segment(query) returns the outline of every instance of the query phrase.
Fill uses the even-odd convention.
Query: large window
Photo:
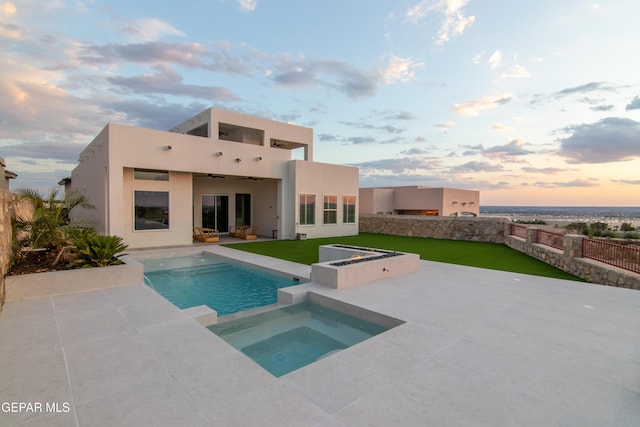
[[[135,221],[134,230],[148,230],[169,229],[169,192],[153,191],[134,191]]]
[[[356,196],[343,196],[343,223],[356,223],[356,204],[355,206]]]
[[[337,195],[325,195],[324,197],[323,214],[324,224],[337,224]]]
[[[169,172],[166,170],[142,169],[135,168],[134,171],[134,179],[139,180],[165,181],[169,181]]]
[[[300,194],[300,225],[315,225],[315,195],[309,194]]]

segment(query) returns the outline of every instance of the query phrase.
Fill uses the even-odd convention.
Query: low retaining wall
[[[337,289],[346,289],[377,280],[397,276],[416,271],[419,267],[419,255],[399,252],[379,251],[381,250],[353,247],[347,247],[339,245],[328,245],[324,248],[320,247],[321,260],[325,261],[311,265],[311,282]]]
[[[6,301],[68,293],[104,288],[144,283],[144,272],[143,265],[129,256],[120,257],[126,264],[106,267],[83,268],[71,270],[10,276],[5,277],[5,295]]]
[[[462,217],[412,216],[408,215],[360,215],[359,220],[359,232],[368,233],[453,240],[460,240],[499,243],[504,243],[505,235],[505,224],[511,223],[506,219],[498,218]]]
[[[526,238],[510,235],[509,226],[505,228],[506,237],[505,244],[512,248],[592,283],[640,290],[640,275],[617,267],[588,259],[582,257],[582,240],[586,236],[567,234],[563,236],[563,250],[557,249],[537,242],[537,234],[538,228],[529,226],[526,230]]]

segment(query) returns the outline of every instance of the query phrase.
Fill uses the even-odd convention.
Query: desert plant
[[[42,248],[52,252],[56,256],[51,265],[58,263],[66,249],[71,243],[72,237],[78,233],[82,234],[88,227],[77,221],[73,221],[69,218],[69,214],[72,209],[78,206],[85,208],[93,208],[85,196],[75,193],[71,193],[60,199],[60,191],[53,188],[46,197],[41,195],[38,191],[29,188],[18,190],[18,194],[33,205],[33,213],[31,218],[17,218],[13,223],[13,232],[16,237],[20,236],[16,241],[18,246],[28,246],[34,249]]]
[[[115,256],[122,255],[128,246],[122,242],[122,238],[118,236],[99,235],[89,233],[74,239],[75,250],[77,258],[76,264],[82,267],[102,267],[112,265],[117,265],[123,263]]]

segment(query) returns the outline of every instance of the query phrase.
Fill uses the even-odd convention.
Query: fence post
[[[565,257],[574,258],[582,258],[582,241],[585,237],[581,235],[569,234],[565,234],[563,241],[563,249]]]
[[[538,228],[534,227],[528,227],[526,233],[526,240],[527,244],[533,244],[538,243],[537,240],[537,234]]]

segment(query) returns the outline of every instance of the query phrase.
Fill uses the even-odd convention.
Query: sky
[[[314,161],[359,166],[361,187],[407,185],[460,188],[480,191],[482,205],[640,206],[640,61],[637,38],[640,3],[636,0],[602,1],[562,0],[517,1],[505,0],[308,0],[185,0],[181,1],[79,0],[0,0],[0,154],[9,169],[19,175],[10,188],[51,189],[76,166],[79,153],[109,122],[166,130],[211,106],[314,128]]]

